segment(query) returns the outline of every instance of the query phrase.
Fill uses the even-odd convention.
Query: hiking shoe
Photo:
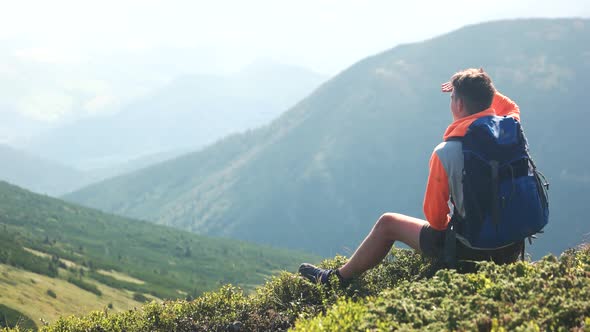
[[[298,272],[303,276],[309,280],[313,283],[324,284],[329,284],[329,279],[332,274],[335,274],[341,280],[342,278],[337,270],[319,268],[311,264],[304,263],[300,265]]]

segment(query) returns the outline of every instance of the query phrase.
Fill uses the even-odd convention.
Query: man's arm
[[[501,116],[509,116],[514,118],[520,122],[520,111],[518,105],[513,101],[496,90],[492,103],[490,107],[495,109],[496,115]],[[453,90],[453,86],[451,82],[446,82],[441,85],[441,91],[445,93],[452,92]]]
[[[434,229],[441,230],[446,229],[449,219],[449,213],[450,211],[448,203],[450,195],[448,177],[445,170],[436,153],[437,152],[433,152],[429,165],[429,175],[424,199],[423,208],[426,219]]]
[[[514,118],[520,122],[520,113],[518,105],[513,101],[496,90],[496,91],[491,107],[495,109],[496,115],[501,116],[509,116]]]

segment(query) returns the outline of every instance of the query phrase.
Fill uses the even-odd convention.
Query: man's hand
[[[444,93],[452,92],[453,90],[453,86],[451,82],[446,82],[441,85],[441,91]]]

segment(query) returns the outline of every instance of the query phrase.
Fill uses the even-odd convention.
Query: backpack
[[[540,233],[548,222],[549,212],[547,191],[548,184],[545,178],[537,169],[529,153],[527,141],[520,123],[511,117],[487,116],[475,120],[469,127],[465,136],[460,138],[452,138],[462,142],[464,165],[462,177],[465,213],[464,218],[455,210],[448,226],[445,253],[450,266],[456,265],[452,262],[455,257],[455,238],[469,248],[479,250],[492,250],[506,247]]]

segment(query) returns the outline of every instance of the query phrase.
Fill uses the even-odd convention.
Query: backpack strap
[[[444,255],[443,260],[446,266],[451,269],[456,269],[457,265],[456,237],[456,232],[454,219],[452,218],[445,232],[444,252],[443,255]]]
[[[442,260],[447,268],[456,269],[458,261],[457,258],[457,250],[456,246],[457,238],[457,223],[459,222],[460,216],[454,204],[452,197],[450,199],[453,206],[453,214],[447,226],[445,233],[445,238],[443,251],[442,256]]]

